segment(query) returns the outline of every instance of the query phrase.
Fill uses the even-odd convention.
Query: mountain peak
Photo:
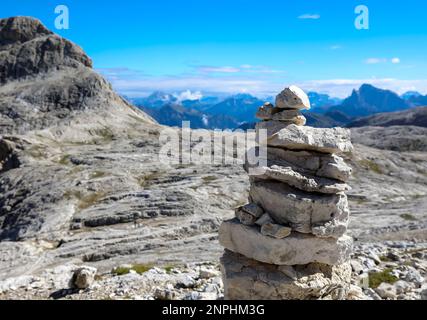
[[[0,83],[21,79],[31,76],[36,76],[40,74],[65,68],[71,68],[76,69],[82,66],[92,68],[92,61],[79,46],[55,34],[47,29],[39,20],[26,17],[14,17],[0,20]]]
[[[366,116],[372,114],[384,112],[390,112],[407,109],[411,106],[406,101],[401,98],[395,93],[389,90],[381,89],[375,87],[369,84],[364,84],[357,90],[353,90],[352,95],[343,101],[341,106],[334,107],[335,110],[339,110],[350,116]]]
[[[31,40],[41,36],[54,34],[50,31],[42,24],[40,20],[29,17],[19,16],[17,17],[6,18],[0,20],[0,40],[1,46],[14,43],[23,43]]]
[[[9,134],[47,128],[66,123],[79,116],[86,119],[89,112],[93,112],[100,116],[102,110],[103,120],[112,122],[116,121],[110,114],[121,110],[124,117],[128,114],[139,114],[151,121],[148,117],[130,106],[113,91],[111,85],[92,69],[92,61],[79,46],[49,31],[39,20],[25,17],[0,19],[0,85],[8,83],[8,87],[3,85],[0,94],[0,134]]]

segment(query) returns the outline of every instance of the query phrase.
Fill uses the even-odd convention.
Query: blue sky
[[[95,67],[108,77],[118,91],[133,96],[145,95],[154,90],[176,92],[188,89],[193,91],[234,93],[239,92],[248,92],[262,96],[275,93],[285,85],[296,84],[307,90],[315,90],[342,97],[348,95],[352,89],[365,82],[400,92],[414,89],[427,94],[427,26],[425,19],[427,12],[427,0],[388,1],[376,0],[304,0],[297,1],[279,0],[127,0],[115,1],[85,0],[20,0],[1,3],[0,16],[29,15],[39,18],[52,30],[80,45],[93,58]],[[55,7],[61,4],[67,5],[70,12],[70,30],[55,30]],[[357,30],[353,24],[356,18],[355,7],[362,4],[369,8],[370,30]]]

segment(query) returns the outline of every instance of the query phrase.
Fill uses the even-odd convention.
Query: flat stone
[[[259,174],[257,173],[258,169],[249,171],[249,174],[257,179],[276,180],[287,184],[300,190],[311,192],[315,192],[329,194],[334,194],[351,190],[349,185],[333,179],[318,177],[312,175],[299,173],[292,167],[286,167],[275,165],[269,167],[259,167]]]
[[[312,263],[307,265],[285,266],[278,266],[259,262],[245,257],[239,254],[226,250],[221,259],[221,267],[223,274],[225,297],[226,300],[315,300],[321,299],[336,300],[346,299],[350,289],[351,273],[351,268],[348,263],[332,266],[316,263]]]
[[[295,232],[285,239],[277,239],[262,235],[258,227],[254,227],[244,226],[235,219],[223,222],[220,228],[219,235],[220,244],[227,249],[234,252],[239,253],[251,259],[269,264],[280,265],[302,265],[317,262],[330,265],[336,265],[348,261],[352,250],[352,240],[349,236],[344,236],[338,239],[328,238],[320,238]]]
[[[268,213],[266,213],[262,215],[255,223],[257,225],[262,227],[263,225],[268,223],[272,223],[274,222]]]
[[[247,204],[241,207],[242,210],[258,219],[260,217],[264,214],[264,210],[261,207],[254,203],[249,203],[251,204]]]
[[[288,150],[280,148],[268,147],[267,152],[267,158],[262,160],[266,161],[269,167],[276,165],[286,167],[292,167],[293,170],[304,174],[333,179],[345,182],[351,177],[352,172],[352,168],[345,163],[344,159],[334,154],[327,154],[310,151],[300,151]],[[256,150],[254,154],[259,154]]]
[[[267,142],[268,146],[284,148],[294,150],[310,150],[325,153],[338,153],[342,152],[347,153],[353,151],[350,135],[351,135],[350,130],[342,128],[315,128],[306,126],[288,125],[284,124],[279,121],[268,121],[258,123],[256,127],[258,130],[263,129],[267,130],[267,134],[268,138]]]
[[[304,109],[309,110],[311,107],[309,99],[307,95],[303,90],[296,86],[290,86],[289,88],[285,88],[276,98],[276,107],[284,109]]]
[[[256,180],[251,182],[250,196],[253,201],[262,207],[277,223],[290,226],[295,231],[303,233],[311,233],[319,237],[330,237],[339,238],[346,232],[349,218],[349,212],[347,196],[342,193],[334,195],[324,195],[304,192],[293,188],[283,183],[272,181],[266,181]]]
[[[238,220],[239,218],[240,223],[250,226],[250,225],[254,225],[257,220],[258,219],[254,216],[248,213],[241,208],[237,208],[235,211],[235,215]]]
[[[261,230],[261,234],[265,236],[269,236],[278,239],[283,239],[291,235],[292,230],[291,228],[282,226],[277,224],[269,223],[267,223],[262,225]]]
[[[272,116],[276,113],[283,111],[283,109],[277,108],[272,105],[272,104],[267,102],[262,106],[259,108],[256,114],[256,118],[260,119],[261,120],[271,120]]]
[[[283,122],[287,124],[295,124],[303,127],[306,123],[306,119],[299,110],[291,109],[286,110],[277,108],[270,104],[266,104],[260,108],[256,114],[256,117],[261,120],[268,121],[274,120],[275,121],[279,121]]]

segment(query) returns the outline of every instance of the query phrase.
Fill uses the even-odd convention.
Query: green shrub
[[[139,274],[142,274],[148,271],[153,268],[153,265],[151,264],[136,264],[129,267],[118,267],[113,269],[112,272],[113,274],[120,275],[124,275],[130,273],[131,269],[132,270]]]
[[[409,214],[401,214],[400,217],[405,220],[410,221],[417,221],[417,217],[416,219],[413,215]]]
[[[369,284],[370,288],[376,288],[382,283],[386,283],[393,284],[399,280],[397,277],[391,274],[392,269],[385,269],[384,271],[380,272],[375,272],[369,273]]]

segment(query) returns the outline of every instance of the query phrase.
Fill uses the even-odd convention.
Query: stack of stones
[[[346,299],[350,289],[351,275],[351,267],[349,261],[352,249],[352,238],[346,235],[349,216],[349,210],[346,192],[351,189],[346,182],[349,178],[352,170],[338,154],[351,152],[353,148],[351,143],[349,131],[341,128],[321,129],[304,126],[306,121],[300,110],[310,108],[310,103],[306,94],[299,87],[291,86],[277,96],[275,106],[268,103],[261,107],[256,116],[263,121],[257,124],[257,130],[263,129],[267,130],[267,166],[248,171],[248,164],[245,166],[250,176],[251,187],[248,204],[236,209],[236,218],[223,223],[220,229],[220,243],[226,249],[221,261],[226,299],[240,300],[255,299]]]

